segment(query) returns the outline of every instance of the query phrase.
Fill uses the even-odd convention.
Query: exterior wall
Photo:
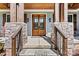
[[[79,33],[78,30],[79,32],[79,19],[78,21],[79,17],[79,13],[75,12],[69,12],[68,15],[71,15],[76,14],[77,16],[76,21],[77,19],[77,26],[76,24],[77,28],[77,31],[75,32]],[[75,20],[72,16],[72,21],[73,21]],[[73,27],[74,29],[74,26]],[[73,22],[72,22],[72,23],[73,23]]]
[[[60,32],[64,34],[62,35],[66,36],[64,37],[67,38],[67,52],[68,56],[74,55],[73,54],[73,47],[74,49],[73,42],[74,37],[73,34],[74,34],[73,29],[73,23],[65,22],[55,22],[54,25],[57,29],[59,29]],[[62,44],[61,40],[62,41],[60,38],[59,40],[60,36],[59,34],[57,37],[57,46],[60,47],[62,47],[61,43]],[[55,36],[56,32],[55,34],[53,30],[52,33],[52,37],[51,41],[53,42],[55,38]],[[58,34],[58,33],[57,32],[57,34]],[[63,48],[61,48],[61,49],[62,49]]]
[[[0,30],[3,23],[3,14],[9,15],[11,13],[7,12],[0,12]],[[6,17],[6,19],[7,19],[7,18]]]
[[[6,24],[5,29],[5,35],[6,39],[5,44],[5,48],[11,48],[11,43],[12,45],[11,41],[12,43],[11,34],[15,32],[13,31],[16,31],[17,27],[18,29],[20,25],[21,27],[22,25],[22,38],[23,44],[25,44],[27,41],[27,24],[26,24],[22,22],[16,22],[18,23],[14,22],[9,22],[11,23],[4,23]],[[18,26],[16,26],[17,24]],[[15,28],[16,28],[16,29],[15,30]],[[24,46],[25,45],[23,45],[23,46]]]
[[[46,14],[46,35],[52,31],[52,27],[53,17],[53,13],[47,12],[27,12],[29,13],[25,13],[27,14],[27,18],[29,18],[29,22],[27,22],[27,31],[29,36],[33,35],[32,34],[32,14]],[[52,21],[50,23],[48,19],[51,18]]]
[[[77,31],[79,31],[79,10],[77,13]]]
[[[16,22],[18,23],[14,22],[10,22],[8,23],[8,22],[4,24],[6,24],[5,29],[5,45],[4,46],[6,50],[6,54],[9,56],[11,56],[11,52],[12,44],[11,46],[12,43],[11,34],[15,32],[21,25],[22,27],[22,34],[20,35],[22,35],[21,39],[22,37],[23,46],[24,48],[24,46],[27,41],[27,24],[26,24],[23,22]],[[18,42],[18,40],[15,41]],[[17,43],[16,46],[17,48]],[[17,25],[18,25],[18,26],[17,27]]]
[[[2,13],[0,13],[0,29],[1,31],[2,22],[3,16],[2,18]]]

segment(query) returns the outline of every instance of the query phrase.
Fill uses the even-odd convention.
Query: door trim
[[[45,25],[46,25],[45,28],[45,34],[46,36],[47,28],[46,30],[47,26],[47,23],[46,23],[47,17],[47,13],[31,13],[31,34],[33,37],[33,33],[32,29],[33,31],[32,22],[32,15],[35,14],[45,14],[46,16]]]
[[[2,15],[3,19],[3,24],[2,24],[4,27],[6,20],[6,14],[4,14]]]

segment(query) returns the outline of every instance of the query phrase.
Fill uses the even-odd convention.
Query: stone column
[[[19,3],[19,5],[17,7],[17,22],[24,22],[24,4],[23,3]]]
[[[27,41],[27,23],[24,23],[24,3],[19,3],[17,6],[17,22],[22,25],[23,29],[22,27],[22,39],[23,41],[22,40],[23,44],[23,48],[25,48],[25,44]]]
[[[10,3],[10,21],[12,22],[16,22],[16,3]]]
[[[61,22],[67,22],[68,20],[68,4],[66,3],[60,3],[60,18],[59,18]],[[73,49],[73,39],[69,38],[68,38],[64,40],[67,40],[67,55],[72,55],[73,51],[72,53]],[[72,30],[71,26],[70,28],[68,24],[70,23],[67,24],[68,26],[67,25],[68,29]],[[72,33],[72,31],[70,32]],[[70,35],[72,36],[74,35]],[[65,27],[64,26],[64,28],[65,28]],[[67,29],[66,28],[66,30],[67,30]]]
[[[54,6],[54,22],[59,22],[59,3],[55,3]],[[52,25],[52,29],[51,40],[52,42],[57,43],[55,37],[55,33],[56,35],[55,30],[55,28],[53,22]],[[56,48],[56,46],[52,44],[52,48]]]

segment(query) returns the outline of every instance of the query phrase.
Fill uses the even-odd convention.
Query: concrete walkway
[[[27,40],[27,42],[28,43],[24,44],[23,49],[20,53],[19,55],[22,56],[57,56],[57,54],[51,50],[51,46],[50,39],[45,39],[46,37],[32,36],[33,37],[29,36]]]

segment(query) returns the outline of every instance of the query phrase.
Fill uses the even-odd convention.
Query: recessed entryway
[[[32,35],[35,36],[42,36],[46,35],[46,14],[32,14]]]

